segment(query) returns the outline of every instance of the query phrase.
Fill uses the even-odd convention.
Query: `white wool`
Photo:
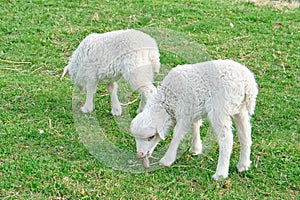
[[[233,115],[239,112],[243,103],[245,103],[250,114],[254,114],[255,100],[257,93],[257,86],[253,74],[244,66],[236,62],[229,60],[218,60],[195,64],[178,66],[170,71],[158,88],[159,92],[152,103],[153,104],[160,103],[168,111],[173,113],[175,118],[182,117],[187,118],[191,121],[204,117],[208,114],[219,108],[223,109],[222,111],[229,115]]]
[[[87,97],[85,105],[80,109],[84,112],[91,112],[93,109],[93,105],[92,98],[95,92],[97,85],[100,81],[108,84],[108,90],[110,91],[112,100],[112,113],[116,115],[121,115],[121,109],[119,101],[116,95],[117,93],[117,85],[115,82],[122,77],[130,84],[133,89],[138,89],[142,94],[142,99],[139,110],[141,111],[145,103],[146,99],[150,97],[156,90],[152,83],[154,72],[158,72],[160,67],[158,47],[155,40],[148,35],[140,31],[134,30],[121,30],[100,34],[92,33],[85,38],[74,52],[68,64],[64,70],[63,77],[68,71],[72,81],[79,88],[87,91]]]
[[[214,176],[215,180],[228,177],[229,160],[233,142],[231,116],[235,120],[241,145],[240,161],[238,167],[239,171],[243,171],[248,169],[250,165],[251,128],[250,121],[250,117],[254,112],[256,98],[258,91],[254,76],[246,67],[234,61],[228,60],[216,60],[195,64],[178,66],[170,71],[158,88],[157,93],[146,105],[143,112],[137,115],[131,125],[131,132],[135,136],[137,144],[137,150],[140,157],[151,154],[159,141],[165,138],[169,128],[173,124],[175,124],[172,141],[167,152],[160,162],[162,165],[169,166],[175,161],[178,146],[180,141],[189,130],[193,127],[193,139],[191,151],[196,154],[202,153],[202,143],[199,133],[199,129],[202,123],[202,119],[207,117],[217,135],[220,148],[219,160],[217,170]]]

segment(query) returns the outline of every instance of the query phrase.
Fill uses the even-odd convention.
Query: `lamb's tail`
[[[157,73],[159,72],[160,68],[160,58],[159,60],[160,55],[158,51],[150,51],[149,59],[150,59],[152,66],[153,71]]]
[[[245,85],[245,101],[247,109],[250,115],[253,115],[254,113],[256,102],[256,98],[258,94],[258,87],[253,74],[251,72],[250,75],[248,77],[247,81]]]
[[[61,77],[61,81],[63,79],[66,74],[68,74],[69,70],[69,66],[68,64],[65,68],[64,66],[64,70],[63,73]]]

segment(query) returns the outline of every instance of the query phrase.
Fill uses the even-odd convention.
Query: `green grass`
[[[199,1],[195,0],[183,1],[95,1],[23,1],[12,0],[2,2],[0,12],[0,182],[0,199],[165,199],[299,199],[300,183],[299,101],[300,29],[300,8],[284,8],[280,10],[270,6],[257,7],[251,3],[232,1]],[[67,77],[61,82],[59,78],[70,56],[84,37],[91,32],[105,32],[120,29],[134,28],[138,29],[146,26],[167,28],[181,33],[205,46],[208,53],[214,59],[232,59],[247,65],[255,74],[260,88],[255,115],[252,120],[253,128],[252,166],[250,172],[238,173],[236,167],[239,151],[237,142],[232,155],[229,179],[215,183],[211,177],[217,165],[218,147],[216,143],[211,144],[209,150],[201,157],[185,154],[179,158],[173,167],[148,173],[134,174],[111,169],[91,155],[79,139],[79,134],[76,130],[72,112],[72,98],[73,86]],[[106,104],[97,107],[98,116],[108,132],[115,132],[120,142],[128,151],[134,147],[134,140],[123,133],[118,133],[110,113],[109,97],[98,97],[95,102],[107,100]],[[174,61],[172,53],[161,51],[163,64],[172,66],[180,61]],[[103,87],[99,87],[99,93],[107,93]],[[203,131],[204,136],[209,129],[207,123]],[[123,145],[122,134],[129,145]],[[135,103],[133,110],[137,107]]]

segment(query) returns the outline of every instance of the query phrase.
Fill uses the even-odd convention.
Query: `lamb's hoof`
[[[93,110],[93,108],[88,107],[84,106],[82,107],[81,108],[81,112],[87,114],[87,113],[91,113]]]
[[[160,161],[159,163],[161,163],[159,164],[165,167],[170,167],[174,161],[171,161],[173,160],[166,157],[163,157]]]
[[[111,112],[113,116],[121,116],[122,112],[122,111],[121,107],[120,109],[112,109]]]
[[[191,151],[192,155],[198,155],[202,154],[202,147],[200,148],[201,147],[196,148],[192,148],[194,147],[190,148],[190,153]]]
[[[239,172],[241,172],[249,170],[251,162],[252,161],[245,163],[241,164],[240,162],[237,166]]]
[[[221,181],[227,178],[228,176],[228,174],[218,174],[216,173],[212,176],[215,181]]]

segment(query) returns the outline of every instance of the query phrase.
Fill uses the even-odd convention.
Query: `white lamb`
[[[93,33],[89,35],[81,42],[79,46],[74,52],[68,64],[64,69],[62,77],[69,72],[72,82],[81,90],[86,90],[86,99],[85,103],[81,109],[82,113],[87,113],[92,112],[94,107],[93,103],[93,99],[98,83],[101,81],[107,83],[107,88],[110,94],[112,103],[112,115],[121,115],[122,109],[117,94],[117,80],[122,77],[130,84],[133,89],[138,89],[142,96],[138,112],[141,112],[148,98],[152,96],[156,92],[156,88],[153,85],[153,76],[154,72],[159,72],[160,65],[159,58],[159,52],[156,41],[148,35],[140,31],[134,30],[120,30],[101,34]]]
[[[229,164],[233,143],[232,125],[231,116],[235,120],[236,126],[240,143],[240,159],[237,167],[239,171],[244,171],[250,168],[251,134],[250,115],[254,114],[255,103],[258,91],[254,76],[246,67],[236,62],[229,60],[216,60],[195,64],[178,66],[170,71],[158,88],[157,93],[146,105],[143,111],[134,118],[131,124],[131,132],[135,138],[137,147],[137,154],[139,158],[144,158],[144,167],[149,167],[148,159],[151,155],[154,149],[160,140],[164,140],[170,127],[175,124],[172,141],[164,157],[160,160],[160,164],[164,166],[169,166],[175,161],[178,145],[188,131],[193,127],[193,137],[191,151],[195,154],[202,154],[202,143],[200,136],[199,129],[202,123],[204,116],[208,118],[214,131],[217,135],[219,146],[219,157],[216,172],[212,177],[216,180],[228,177]]]

